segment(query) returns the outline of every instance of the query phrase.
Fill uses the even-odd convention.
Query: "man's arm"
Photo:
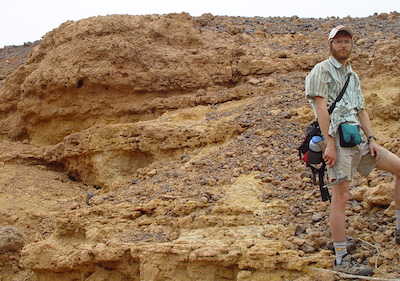
[[[326,142],[326,148],[323,155],[323,158],[326,164],[331,167],[331,168],[335,166],[336,162],[336,151],[334,139],[331,135],[328,134],[330,123],[329,113],[327,107],[328,99],[318,96],[315,97],[316,111],[317,117],[321,131],[323,135]]]
[[[357,113],[361,125],[361,129],[363,130],[366,137],[373,136],[373,134],[371,122],[368,113],[363,109]],[[371,156],[375,156],[376,154],[376,160],[379,160],[381,153],[380,149],[374,138],[370,138],[368,139],[369,143]]]

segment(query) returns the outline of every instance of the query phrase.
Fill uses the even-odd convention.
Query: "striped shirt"
[[[331,56],[328,59],[317,64],[306,77],[306,95],[314,111],[314,115],[316,116],[315,96],[319,96],[328,99],[328,108],[334,101],[344,85],[347,77],[347,74],[352,73],[348,86],[341,100],[336,105],[334,110],[330,116],[330,125],[328,134],[335,137],[338,128],[341,123],[345,123],[360,126],[360,123],[357,116],[358,112],[364,109],[364,98],[361,92],[359,78],[353,71],[349,63],[344,66]]]

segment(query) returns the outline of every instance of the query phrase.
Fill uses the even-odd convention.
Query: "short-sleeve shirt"
[[[349,84],[341,100],[336,105],[334,110],[330,116],[330,125],[328,134],[335,137],[339,126],[342,123],[346,123],[361,126],[357,116],[358,112],[364,109],[364,98],[361,92],[359,78],[353,71],[350,64],[348,63],[344,66],[331,56],[330,58],[315,65],[306,78],[306,95],[310,102],[316,116],[316,112],[315,97],[318,96],[328,99],[328,108],[334,101],[340,92],[344,85],[348,74],[351,73]]]

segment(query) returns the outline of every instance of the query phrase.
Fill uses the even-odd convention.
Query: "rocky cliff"
[[[312,181],[310,173],[298,159],[296,149],[303,136],[304,126],[314,118],[304,96],[304,79],[313,65],[327,57],[326,38],[330,29],[337,24],[346,24],[356,32],[352,67],[360,76],[367,107],[380,143],[396,154],[400,154],[399,31],[399,14],[395,12],[363,18],[330,18],[326,19],[217,17],[209,14],[198,17],[182,14],[137,16],[114,15],[67,22],[46,34],[40,42],[0,50],[1,63],[0,98],[0,261],[1,280],[336,280],[330,269],[333,260],[327,223],[328,204],[320,200],[318,188]],[[349,234],[353,238],[356,257],[375,266],[375,275],[397,278],[400,274],[399,254],[394,242],[394,208],[391,195],[393,179],[391,175],[375,171],[368,179],[356,178],[348,212]]]

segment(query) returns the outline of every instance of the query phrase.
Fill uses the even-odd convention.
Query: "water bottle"
[[[318,143],[324,140],[323,139],[323,138],[319,136],[313,136],[309,143],[309,148],[314,152],[320,152],[321,150],[321,148]]]

